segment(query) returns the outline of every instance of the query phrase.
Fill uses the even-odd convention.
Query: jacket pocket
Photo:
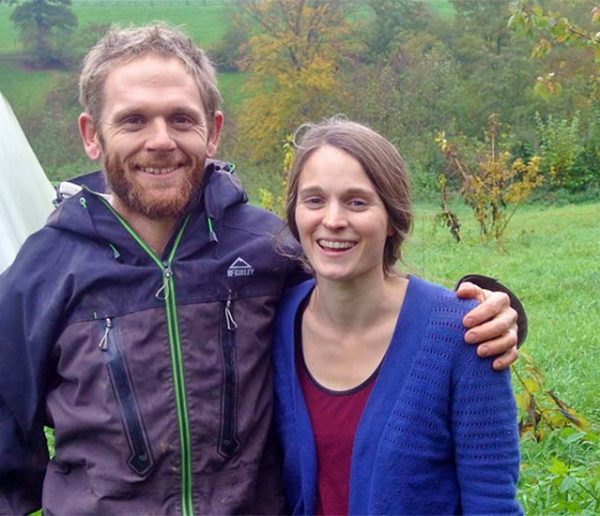
[[[220,335],[223,364],[223,373],[221,399],[221,421],[218,448],[218,453],[227,458],[233,457],[239,448],[239,441],[237,435],[237,375],[235,346],[237,325],[233,317],[233,307],[231,297],[222,306],[221,314]]]
[[[119,408],[121,420],[123,425],[130,449],[130,454],[127,461],[130,468],[138,475],[145,476],[150,472],[154,464],[154,460],[149,445],[143,422],[134,391],[132,379],[127,364],[126,358],[121,349],[119,329],[115,327],[113,318],[105,318],[103,325],[103,336],[99,344],[109,375],[111,384]]]

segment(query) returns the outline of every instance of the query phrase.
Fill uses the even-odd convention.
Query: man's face
[[[194,80],[179,60],[155,54],[146,54],[131,61],[117,65],[109,71],[104,87],[104,103],[100,121],[80,120],[80,126],[88,154],[92,158],[102,157],[108,183],[114,195],[114,206],[127,214],[141,215],[154,220],[180,216],[185,210],[201,183],[206,158],[215,155],[223,115],[217,113],[213,120],[207,120],[199,90]]]

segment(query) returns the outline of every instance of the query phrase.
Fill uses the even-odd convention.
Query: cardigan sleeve
[[[462,510],[463,514],[484,513],[500,513],[523,514],[516,498],[516,491],[519,467],[519,446],[515,402],[511,387],[510,374],[508,370],[497,372],[492,370],[490,359],[483,360],[470,352],[461,354],[461,361],[457,369],[457,379],[453,384],[451,403],[451,428],[454,444],[457,477],[459,484]]]

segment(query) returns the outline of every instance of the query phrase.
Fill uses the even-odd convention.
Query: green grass
[[[240,108],[245,97],[245,93],[243,88],[246,77],[245,73],[228,72],[218,73],[218,83],[223,99],[223,109],[228,113],[234,112]]]
[[[18,118],[41,109],[48,94],[61,76],[66,76],[66,72],[55,70],[33,70],[24,68],[17,57],[0,54],[0,90],[10,103]]]
[[[407,247],[407,260],[411,269],[429,279],[450,286],[462,275],[475,272],[497,277],[517,293],[527,309],[530,321],[530,328],[526,348],[542,366],[548,378],[560,396],[573,402],[581,409],[592,414],[600,421],[600,405],[597,400],[596,386],[600,384],[600,370],[594,357],[600,353],[600,333],[596,330],[600,316],[600,269],[597,264],[600,256],[600,203],[556,208],[525,207],[515,215],[504,244],[480,244],[472,215],[465,209],[459,210],[463,224],[464,243],[456,244],[446,230],[433,224],[435,207],[418,206],[416,229]]]
[[[593,492],[600,493],[600,405],[598,401],[600,341],[598,326],[600,319],[600,203],[543,208],[528,205],[515,215],[505,242],[501,245],[480,243],[472,214],[465,208],[458,208],[463,226],[464,243],[456,244],[447,230],[434,225],[435,206],[417,205],[415,232],[406,247],[407,269],[428,279],[450,287],[464,274],[476,272],[497,277],[516,293],[525,305],[529,320],[529,335],[524,347],[544,372],[544,389],[550,389],[591,423],[593,432],[586,434],[569,429],[551,432],[540,443],[529,438],[522,441],[522,469],[519,495],[526,514],[551,513],[572,513],[593,514],[600,510],[600,501],[595,501]]]
[[[172,24],[183,27],[198,43],[204,46],[209,46],[219,40],[223,35],[227,26],[226,9],[227,0],[208,0],[205,5],[200,0],[128,0],[124,1],[108,0],[73,0],[72,10],[77,17],[80,29],[91,23],[101,24],[106,23],[118,23],[124,25],[132,23],[141,24],[157,20],[167,21]],[[21,51],[21,46],[16,29],[10,19],[10,15],[14,7],[0,3],[0,54],[13,54]]]
[[[165,21],[181,27],[202,46],[207,47],[219,41],[223,35],[227,26],[226,12],[224,8],[227,2],[212,0],[203,5],[203,1],[193,0],[159,0],[151,1],[133,0],[125,1],[107,0],[103,1],[91,0],[74,0],[73,5],[73,10],[79,21],[80,27],[92,23],[111,23],[116,22],[123,25],[134,23],[138,25],[158,20]]]
[[[181,27],[203,48],[208,48],[222,38],[227,26],[227,0],[207,0],[206,5],[200,0],[130,0],[126,1],[106,0],[73,0],[73,11],[78,19],[80,32],[85,32],[85,27],[91,24],[118,23],[122,25],[139,24],[160,20]],[[0,90],[9,101],[18,115],[42,108],[45,97],[52,89],[60,75],[67,73],[55,70],[32,70],[24,67],[19,58],[22,48],[17,31],[9,17],[14,7],[0,3]],[[222,78],[225,100],[230,98],[230,90],[237,96],[242,78]]]

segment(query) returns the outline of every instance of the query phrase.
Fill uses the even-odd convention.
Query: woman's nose
[[[329,203],[326,207],[324,215],[322,222],[324,226],[330,229],[337,229],[345,227],[347,224],[347,222],[343,208],[336,202],[332,202],[334,203]]]

